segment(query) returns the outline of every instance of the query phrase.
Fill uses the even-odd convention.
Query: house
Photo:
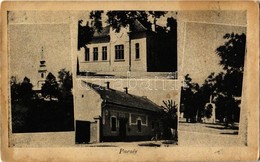
[[[133,26],[133,30],[129,31],[129,27],[121,28],[119,32],[117,32],[109,25],[102,28],[101,32],[95,31],[92,39],[90,43],[86,45],[84,53],[82,51],[78,56],[79,72],[92,72],[96,73],[109,72],[125,72],[129,71],[134,72],[173,72],[177,71],[177,23],[176,21],[174,32],[170,35],[165,33],[163,34],[149,28],[149,30],[145,27],[137,20],[135,20]]]
[[[161,126],[159,114],[162,109],[146,97],[137,96],[129,93],[126,87],[124,92],[112,89],[109,86],[109,82],[106,82],[107,86],[102,86],[95,84],[83,81],[81,81],[81,87],[85,87],[77,91],[75,97],[75,108],[74,112],[75,118],[75,133],[76,143],[88,143],[108,141],[125,141],[146,140],[150,140],[155,134],[157,130],[158,132],[160,126]]]

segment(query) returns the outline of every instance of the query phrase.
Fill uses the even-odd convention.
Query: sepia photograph
[[[107,80],[88,79],[86,80],[77,80],[79,86],[75,94],[75,119],[76,125],[75,134],[76,144],[88,144],[84,146],[111,147],[117,147],[121,146],[128,147],[142,146],[153,147],[169,147],[176,146],[178,141],[177,127],[178,123],[178,117],[177,117],[179,93],[175,88],[176,84],[174,81],[156,80],[117,80],[119,79]]]
[[[183,84],[181,90],[179,130],[184,137],[187,145],[227,145],[247,145],[246,139],[240,138],[246,134],[243,125],[247,124],[241,113],[246,112],[241,103],[244,71],[244,67],[246,52],[246,11],[189,11],[183,12],[179,15],[182,19],[185,33],[183,39],[183,51],[182,79]]]
[[[164,77],[168,75],[172,75],[177,72],[177,12],[165,11],[101,11],[91,11],[85,13],[86,17],[78,21],[78,47],[79,53],[77,57],[77,75],[81,77],[88,76],[105,77],[103,76],[120,77],[128,77],[126,72],[131,72],[131,77],[136,77],[141,78],[145,76],[150,78],[155,76],[160,77]]]
[[[177,24],[172,15],[178,12],[171,12],[166,16],[168,12],[146,11],[113,11],[67,12],[8,11],[10,46],[10,82],[11,108],[10,112],[11,120],[11,137],[10,145],[15,147],[32,146],[76,146],[76,144],[86,144],[86,146],[120,146],[139,141],[136,145],[156,147],[173,145],[177,145],[177,119],[179,100],[179,83],[177,79],[177,72],[164,73],[162,69],[176,69],[177,60],[176,56],[177,46],[172,46],[172,41],[177,43]],[[158,55],[159,50],[146,47],[149,43],[153,44],[154,48],[163,47],[157,42],[150,43],[148,40],[169,37],[174,35],[174,39],[167,39],[166,43],[159,41],[168,47]],[[104,72],[110,68],[106,64],[115,70],[117,75],[91,73],[90,69],[103,69]],[[123,58],[129,58],[131,53],[128,52],[130,48],[135,49],[134,56],[138,64],[132,63],[132,71],[129,65]],[[102,27],[102,21],[106,22],[119,19],[120,16],[122,22],[114,22],[117,28],[110,25]],[[46,14],[52,15],[53,19],[44,20],[51,24],[46,23],[41,24],[37,22]],[[164,27],[150,23],[148,17],[155,23],[159,17],[165,18],[160,22],[166,26]],[[145,70],[154,68],[155,73],[145,74],[142,70],[138,72],[138,68]],[[115,15],[111,20],[101,20],[102,15],[106,16]],[[72,24],[55,24],[61,18]],[[85,26],[82,26],[84,16],[87,20],[92,17],[91,23],[87,21]],[[148,30],[140,23],[139,19],[150,26]],[[124,35],[129,38],[122,40],[114,35]],[[118,50],[113,50],[120,46],[121,61],[118,57]],[[69,26],[73,26],[74,39],[70,36],[71,30]],[[148,55],[155,56],[152,62],[148,62]],[[160,59],[154,59],[159,56],[165,57],[159,66]],[[37,23],[18,23],[30,20]],[[28,46],[20,43],[28,39]],[[147,34],[160,35],[147,38]],[[104,142],[127,142],[110,144]],[[154,97],[156,101],[151,100],[148,96]],[[83,49],[85,55],[79,55]],[[174,93],[174,97],[170,97],[170,93]],[[82,63],[82,56],[86,60]],[[127,92],[134,90],[133,94]],[[149,48],[151,53],[146,53]],[[146,67],[141,67],[144,62]],[[126,24],[120,25],[127,20]],[[152,53],[157,51],[156,56]],[[111,85],[108,81],[112,79]],[[92,84],[88,79],[93,80]],[[102,60],[97,59],[102,56]],[[102,49],[99,53],[98,48]],[[24,57],[20,58],[21,53]],[[71,42],[78,47],[73,46]]]
[[[77,49],[72,49],[76,54],[76,63],[72,63],[75,54],[70,52],[72,48],[69,25],[55,24],[11,24],[19,19],[37,19],[36,15],[49,14],[63,17],[64,12],[46,13],[33,11],[25,12],[8,12],[10,40],[10,79],[12,131],[14,138],[14,146],[19,144],[26,135],[21,133],[33,133],[42,132],[47,136],[68,136],[66,142],[74,138],[73,144],[112,141],[148,141],[152,139],[165,138],[170,135],[171,124],[177,129],[177,105],[181,105],[179,111],[179,122],[182,138],[187,144],[200,140],[199,133],[221,135],[223,136],[210,136],[205,138],[212,142],[211,138],[225,138],[229,141],[234,140],[234,145],[239,144],[237,139],[239,131],[244,60],[246,49],[246,11],[240,11],[140,11],[90,11],[73,13],[78,17],[74,19],[74,25]],[[128,95],[128,86],[118,86],[122,89],[117,91],[109,87],[110,82],[105,79],[112,79],[116,81],[134,79],[138,78],[148,81],[150,77],[155,83],[157,78],[164,80],[171,78],[173,82],[182,82],[182,88],[178,91],[181,95],[180,101],[160,101],[165,107],[154,104],[150,99],[143,96],[136,96]],[[176,75],[172,78],[165,71],[176,70],[177,62],[177,25],[184,36],[178,35],[180,41],[179,48],[183,48],[182,54],[182,61],[179,70],[185,76],[178,80]],[[171,116],[176,116],[162,124],[161,113],[166,108],[170,109]],[[104,80],[101,85],[83,80],[89,78],[99,78]],[[76,77],[73,92],[77,96],[73,97],[72,68],[76,64]],[[83,85],[93,89],[78,95]],[[102,101],[98,102],[92,93],[94,90]],[[129,114],[131,108],[138,109],[137,113]],[[141,91],[147,87],[144,83],[139,87]],[[27,39],[27,46],[20,43]],[[154,94],[151,88],[149,93]],[[65,16],[70,17],[70,12]],[[60,144],[65,144],[62,140]],[[247,141],[243,141],[245,146]],[[21,53],[24,57],[20,58]]]
[[[254,32],[259,25],[253,15],[259,7],[250,2],[241,4],[218,2],[189,3],[179,2],[142,2],[138,3],[124,2],[113,3],[109,2],[96,2],[62,3],[46,2],[32,3],[28,2],[19,4],[10,2],[4,4],[3,19],[3,59],[1,99],[1,106],[3,121],[1,142],[4,146],[5,158],[17,161],[40,161],[47,156],[50,161],[54,159],[80,161],[135,161],[146,160],[165,161],[204,160],[205,154],[212,155],[205,159],[212,160],[228,160],[251,159],[247,153],[255,157],[258,129],[258,110],[259,72],[256,68],[259,62],[257,43],[260,41]],[[17,8],[20,4],[25,9]],[[29,151],[37,153],[29,155]]]
[[[47,24],[33,25],[29,24],[27,25],[10,25],[10,85],[11,103],[12,133],[45,132],[68,131],[74,129],[73,101],[72,88],[71,57],[67,48],[57,47],[58,46],[69,46],[70,42],[70,38],[65,33],[69,32],[69,28],[65,28],[61,25],[45,25]],[[20,43],[26,41],[26,44]],[[60,61],[56,62],[58,57]]]

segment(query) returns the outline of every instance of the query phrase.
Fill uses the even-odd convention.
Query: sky
[[[223,39],[223,37],[226,33],[230,33],[234,32],[236,34],[246,33],[247,20],[247,16],[246,11],[236,10],[231,11],[227,10],[211,10],[213,11],[205,10],[191,10],[187,11],[179,11],[177,15],[178,31],[178,61],[179,65],[178,68],[179,76],[184,76],[189,73],[192,81],[196,83],[203,84],[204,80],[213,72],[218,74],[223,68],[219,65],[220,59],[215,50],[220,46],[224,44],[227,40]]]
[[[48,72],[52,72],[56,77],[59,70],[63,68],[67,70],[71,71],[71,67],[72,61],[71,62],[70,39],[70,32],[69,25],[59,24],[15,24],[10,26],[10,62],[11,76],[16,76],[19,82],[26,76],[30,79],[33,85],[36,85],[38,75],[39,63],[41,56],[41,51],[43,46],[43,56],[46,62]]]
[[[216,74],[223,71],[223,67],[219,63],[221,58],[217,55],[216,50],[219,46],[223,45],[227,40],[222,38],[226,33],[230,33],[234,32],[235,34],[239,34],[246,33],[246,27],[237,26],[213,24],[200,23],[192,22],[186,22],[186,36],[184,39],[185,43],[184,46],[183,75],[190,74],[193,81],[197,83],[202,84],[207,77],[213,72]]]

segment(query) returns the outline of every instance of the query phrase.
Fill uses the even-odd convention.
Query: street
[[[184,119],[179,120],[179,127],[178,131],[179,139],[179,146],[236,146],[245,145],[245,143],[243,139],[238,134],[238,123],[235,123],[235,125],[233,129],[229,128],[225,128],[224,126],[219,123],[214,124],[198,123],[186,123]]]

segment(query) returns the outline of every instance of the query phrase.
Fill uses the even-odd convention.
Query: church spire
[[[43,57],[43,47],[42,45],[41,52],[41,60],[45,59]]]
[[[44,56],[43,45],[41,48],[41,56],[40,63],[40,67],[45,67],[46,66],[45,63]]]
[[[47,73],[46,61],[44,59],[44,54],[43,47],[41,47],[41,51],[40,56],[41,56],[40,61],[38,72],[38,78],[37,89],[38,89],[40,90],[45,81],[45,80]]]

